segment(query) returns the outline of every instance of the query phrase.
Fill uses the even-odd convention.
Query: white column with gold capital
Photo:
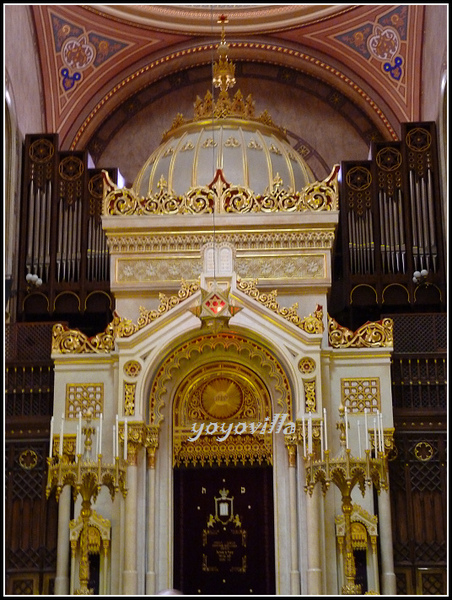
[[[155,468],[155,464],[156,440],[153,445],[147,448],[148,497],[147,508],[147,560],[146,583],[146,595],[155,595],[156,591],[155,555],[155,479],[156,475]]]
[[[320,506],[320,495],[321,491],[320,486],[315,485],[311,493],[307,493],[307,513],[308,551],[308,595],[322,595],[322,590],[321,550],[320,543],[321,535],[319,514]]]
[[[135,444],[128,443],[127,460],[128,464],[127,473],[128,492],[125,501],[124,543],[123,595],[136,595],[138,588],[137,555],[137,479],[138,475],[137,462],[137,448]],[[127,433],[127,427],[125,427],[125,433]]]
[[[391,516],[390,495],[389,490],[381,489],[378,495],[379,526],[380,538],[381,560],[381,569],[382,595],[396,595],[396,578],[394,570],[393,553]]]
[[[291,530],[290,542],[291,552],[290,587],[290,595],[300,595],[300,590],[301,586],[300,579],[298,545],[298,528],[297,505],[297,492],[296,488],[297,484],[296,477],[297,455],[297,449],[296,440],[287,435],[285,440],[288,452],[289,466],[289,503]]]
[[[70,542],[70,532],[69,528],[71,504],[71,486],[64,486],[60,495],[58,509],[58,530],[57,553],[57,560],[54,595],[69,595],[69,564]]]

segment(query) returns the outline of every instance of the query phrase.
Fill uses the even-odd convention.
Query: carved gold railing
[[[218,171],[214,181],[208,186],[200,186],[192,188],[184,195],[174,195],[167,187],[167,183],[162,176],[158,185],[158,192],[148,197],[139,197],[133,189],[119,188],[109,178],[108,173],[104,171],[104,191],[103,214],[122,216],[197,214],[224,213],[237,213],[242,214],[258,212],[270,213],[275,212],[338,211],[338,185],[337,178],[339,166],[335,165],[329,176],[323,182],[315,182],[306,186],[300,191],[283,189],[281,178],[277,174],[272,185],[263,195],[257,195],[249,188],[230,184],[223,179],[222,172]]]

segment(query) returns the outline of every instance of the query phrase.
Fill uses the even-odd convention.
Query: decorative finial
[[[219,88],[222,93],[226,92],[230,88],[234,86],[236,82],[235,77],[235,65],[229,61],[227,54],[228,48],[229,47],[225,40],[225,26],[228,22],[227,16],[221,15],[217,21],[222,27],[221,42],[218,49],[218,62],[215,62],[213,66],[213,82],[215,87]]]

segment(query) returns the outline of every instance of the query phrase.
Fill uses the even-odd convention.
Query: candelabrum
[[[78,430],[74,460],[70,460],[69,456],[64,454],[62,434],[60,438],[59,452],[53,457],[52,438],[50,455],[47,460],[48,464],[48,478],[46,490],[47,499],[54,490],[58,502],[63,486],[68,485],[72,487],[74,501],[80,493],[82,501],[81,506],[82,528],[80,536],[80,560],[79,573],[80,587],[74,594],[83,595],[92,594],[93,590],[88,585],[90,575],[88,541],[90,519],[92,512],[92,502],[95,502],[102,486],[106,486],[110,490],[111,499],[114,500],[116,492],[120,491],[125,498],[127,493],[126,482],[126,461],[116,455],[112,464],[104,464],[99,441],[97,448],[97,460],[92,460],[92,437],[96,430],[91,424],[91,414],[87,413],[85,426]],[[84,436],[84,447],[82,452],[81,441],[82,432]]]
[[[345,556],[344,565],[344,584],[342,588],[342,594],[361,594],[361,586],[355,582],[356,570],[351,534],[352,490],[358,485],[364,497],[367,488],[375,487],[377,491],[388,488],[388,466],[382,425],[369,434],[366,418],[365,448],[363,457],[360,446],[358,458],[352,454],[348,440],[348,433],[349,423],[346,409],[341,405],[339,409],[340,420],[336,425],[340,432],[340,451],[335,457],[330,457],[330,451],[326,446],[326,413],[322,424],[320,420],[318,431],[313,432],[312,417],[308,422],[308,436],[303,435],[304,453],[306,472],[306,482],[305,491],[312,495],[314,487],[319,481],[324,495],[332,482],[338,488],[341,494],[342,510],[344,517],[345,530],[344,549]],[[319,453],[318,443],[315,448],[312,442],[314,436],[320,438],[321,446]],[[374,448],[369,448],[369,438],[372,438]],[[305,424],[303,423],[303,432],[305,435]]]

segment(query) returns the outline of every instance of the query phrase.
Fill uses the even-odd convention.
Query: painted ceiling
[[[306,73],[326,83],[367,113],[385,139],[397,139],[400,122],[419,120],[420,100],[416,91],[420,89],[424,6],[419,5],[82,5],[32,5],[45,92],[46,130],[58,133],[65,148],[76,149],[85,147],[108,117],[123,104],[157,81],[211,62],[222,33],[217,17],[226,12],[228,19],[226,34],[233,60],[275,64]]]

